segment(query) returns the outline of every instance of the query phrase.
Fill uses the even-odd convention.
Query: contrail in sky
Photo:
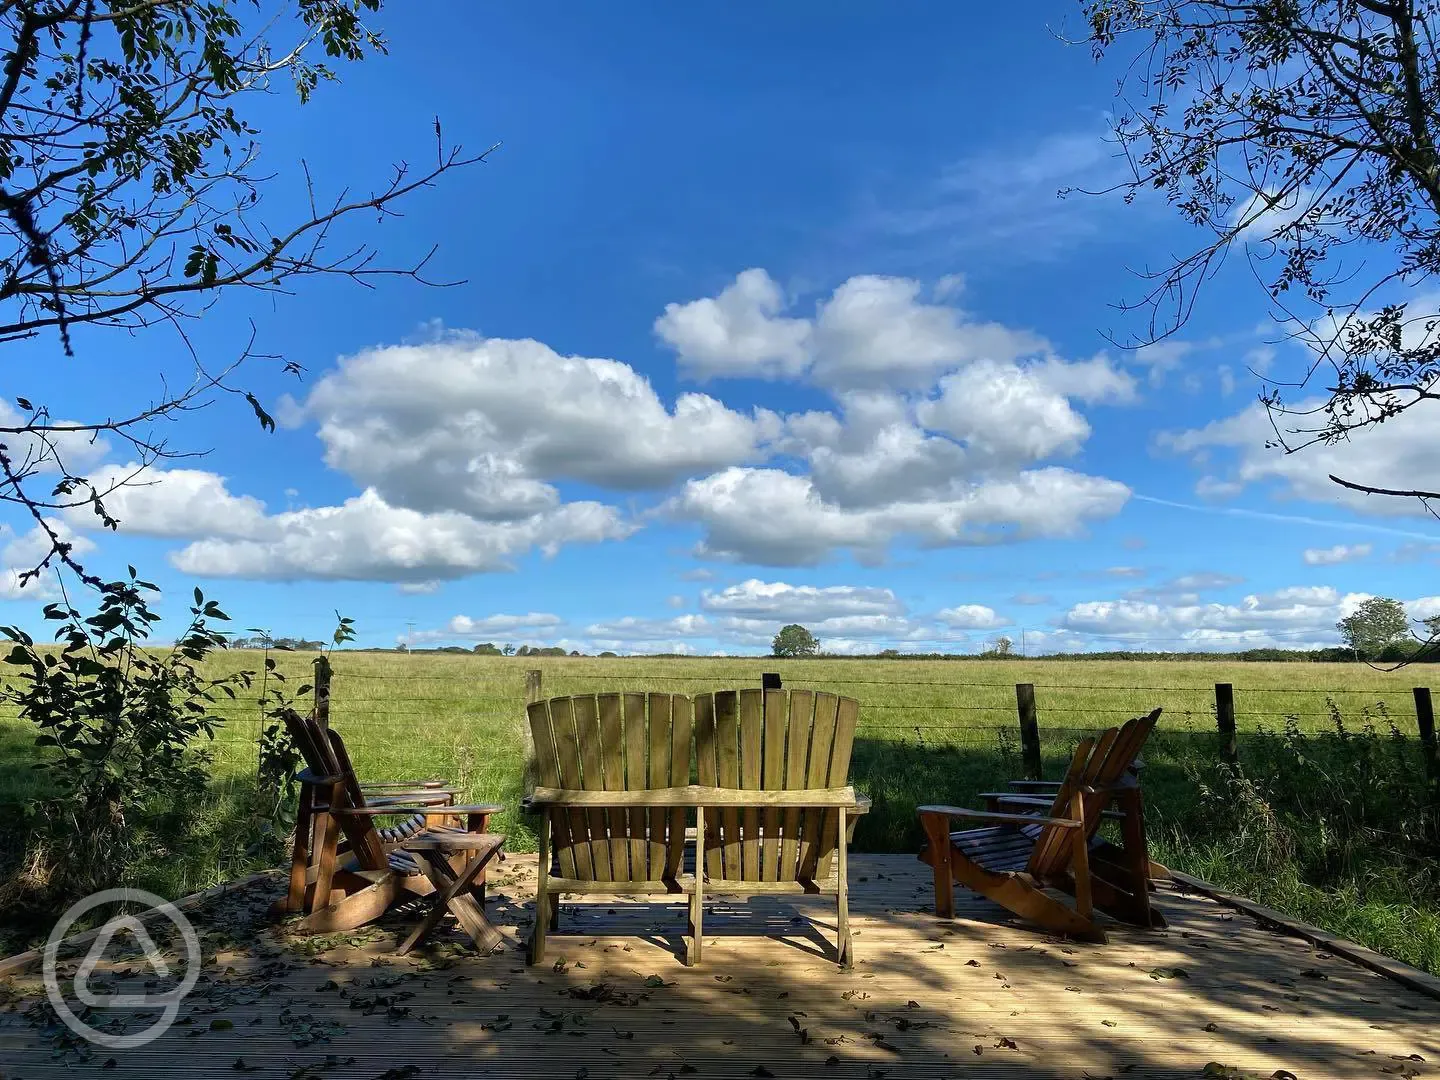
[[[1168,507],[1216,515],[1244,517],[1294,524],[1331,528],[1357,530],[1436,543],[1440,543],[1440,535],[1363,522],[1322,519],[1299,515],[1292,515],[1234,507],[1205,506],[1169,500],[1136,493],[1131,496],[1136,500]]]

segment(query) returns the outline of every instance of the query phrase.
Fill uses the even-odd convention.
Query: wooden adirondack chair
[[[328,933],[356,928],[377,918],[399,899],[428,896],[439,891],[437,905],[399,950],[407,953],[436,923],[445,909],[452,911],[483,953],[491,951],[501,938],[482,913],[484,864],[500,852],[506,837],[486,832],[489,816],[504,808],[496,805],[456,806],[453,792],[432,781],[388,784],[370,788],[361,786],[339,733],[293,711],[284,714],[286,726],[305,760],[288,895],[277,910],[307,913],[297,926],[305,933]],[[378,828],[375,822],[382,818],[402,818],[396,826]],[[464,817],[467,828],[453,827]]]
[[[1158,710],[1081,741],[1052,798],[1005,793],[988,793],[992,805],[1049,806],[1045,814],[970,810],[947,806],[923,806],[918,809],[928,842],[920,858],[934,867],[937,915],[948,918],[954,915],[953,885],[956,880],[1050,931],[1102,943],[1106,937],[1093,916],[1096,907],[1125,921],[1162,928],[1165,920],[1149,904],[1150,865],[1143,832],[1143,814],[1138,785],[1125,777],[1160,715]],[[1118,803],[1124,847],[1097,846],[1097,832],[1112,803]],[[994,823],[988,826],[951,833],[949,822],[954,817]],[[1044,891],[1050,886],[1075,895],[1076,905],[1073,909]]]
[[[856,815],[870,805],[845,784],[859,703],[825,693],[743,690],[687,697],[664,694],[605,694],[558,698],[528,705],[540,783],[526,805],[542,814],[540,869],[531,963],[543,960],[546,932],[557,925],[553,897],[559,893],[678,894],[689,896],[688,965],[700,962],[705,889],[730,894],[805,892],[837,895],[839,959],[848,966],[851,956],[845,876],[845,847]],[[686,817],[692,811],[698,859],[686,860]]]

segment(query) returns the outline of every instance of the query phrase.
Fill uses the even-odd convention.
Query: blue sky
[[[1115,73],[1060,40],[1077,9],[1067,2],[969,10],[953,5],[574,5],[450,5],[438,36],[432,10],[394,4],[382,17],[391,55],[350,68],[304,109],[281,97],[261,109],[265,165],[277,174],[262,209],[282,222],[300,207],[300,158],[327,192],[382,183],[393,161],[433,156],[433,116],[467,149],[503,144],[485,165],[446,178],[382,223],[352,221],[338,240],[371,240],[396,264],[441,244],[430,273],[466,283],[446,290],[387,280],[370,292],[338,279],[304,282],[294,298],[228,297],[193,329],[196,346],[212,365],[239,353],[254,322],[258,348],[305,365],[299,381],[268,359],[249,362],[241,376],[282,422],[264,435],[242,400],[224,399],[166,429],[171,445],[208,454],[170,463],[112,501],[118,536],[71,519],[88,562],[111,574],[133,562],[177,604],[198,583],[245,627],[324,637],[337,609],[356,619],[361,644],[559,643],[580,650],[761,652],[782,622],[805,622],[829,648],[978,648],[1003,633],[1029,649],[1208,648],[1332,643],[1334,621],[1370,593],[1403,598],[1417,618],[1440,611],[1432,582],[1440,529],[1413,505],[1343,497],[1326,473],[1423,479],[1437,461],[1435,428],[1406,417],[1348,445],[1286,456],[1269,449],[1257,370],[1285,379],[1307,360],[1281,333],[1241,259],[1214,280],[1189,325],[1165,346],[1136,353],[1114,346],[1145,327],[1115,306],[1140,290],[1128,267],[1158,264],[1198,240],[1159,202],[1055,195],[1059,187],[1103,188],[1124,175],[1106,136]],[[15,345],[10,388],[66,417],[122,413],[189,369],[174,338],[79,332],[73,362],[49,339]],[[5,576],[0,618],[35,628],[41,596]],[[21,568],[33,540],[18,518],[5,533],[4,566]],[[128,460],[114,444],[89,455],[101,473]]]

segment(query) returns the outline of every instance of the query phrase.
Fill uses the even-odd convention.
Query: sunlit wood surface
[[[262,919],[280,881],[213,904],[194,917],[205,943],[205,971],[172,1030],[145,1048],[81,1052],[66,1030],[52,1024],[38,976],[15,979],[0,995],[0,1078],[30,1080],[51,1076],[320,1078],[495,1077],[890,1077],[1198,1077],[1212,1061],[1266,1078],[1283,1069],[1302,1079],[1440,1075],[1440,1003],[1200,898],[1163,888],[1156,898],[1172,928],[1156,933],[1110,923],[1108,945],[1067,944],[1012,922],[1003,910],[960,889],[953,923],[933,917],[929,869],[908,856],[854,856],[851,865],[855,971],[842,975],[833,963],[834,905],[825,898],[707,899],[704,963],[687,970],[677,956],[685,926],[684,907],[634,899],[566,904],[544,967],[526,969],[520,941],[529,933],[534,856],[512,855],[493,878],[488,910],[508,936],[503,951],[481,959],[449,919],[428,948],[398,959],[394,950],[416,913],[399,911],[375,928],[307,943]],[[101,964],[115,992],[136,992],[152,971],[133,957]],[[62,986],[80,961],[62,966]]]

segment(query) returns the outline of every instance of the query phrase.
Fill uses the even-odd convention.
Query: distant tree
[[[516,650],[515,645],[508,643],[503,646],[501,653],[506,656],[511,656],[515,654]]]
[[[1406,640],[1409,634],[1409,620],[1403,606],[1398,600],[1382,597],[1373,597],[1363,602],[1354,613],[1338,621],[1336,626],[1344,642],[1361,658],[1378,657],[1387,647]]]
[[[478,644],[473,647],[472,652],[479,655],[501,655],[501,650],[492,643],[486,643]]]
[[[820,641],[805,627],[798,624],[790,624],[783,627],[774,638],[772,644],[772,652],[775,657],[785,658],[814,657],[819,649]]]
[[[989,652],[994,656],[1001,658],[1005,658],[1012,655],[1013,645],[1013,640],[1003,635],[996,639],[993,647]]]
[[[569,656],[574,657],[578,657],[582,655],[578,650],[572,650],[569,654]]]
[[[617,658],[617,653],[608,650],[602,652],[597,655],[602,658]]]

